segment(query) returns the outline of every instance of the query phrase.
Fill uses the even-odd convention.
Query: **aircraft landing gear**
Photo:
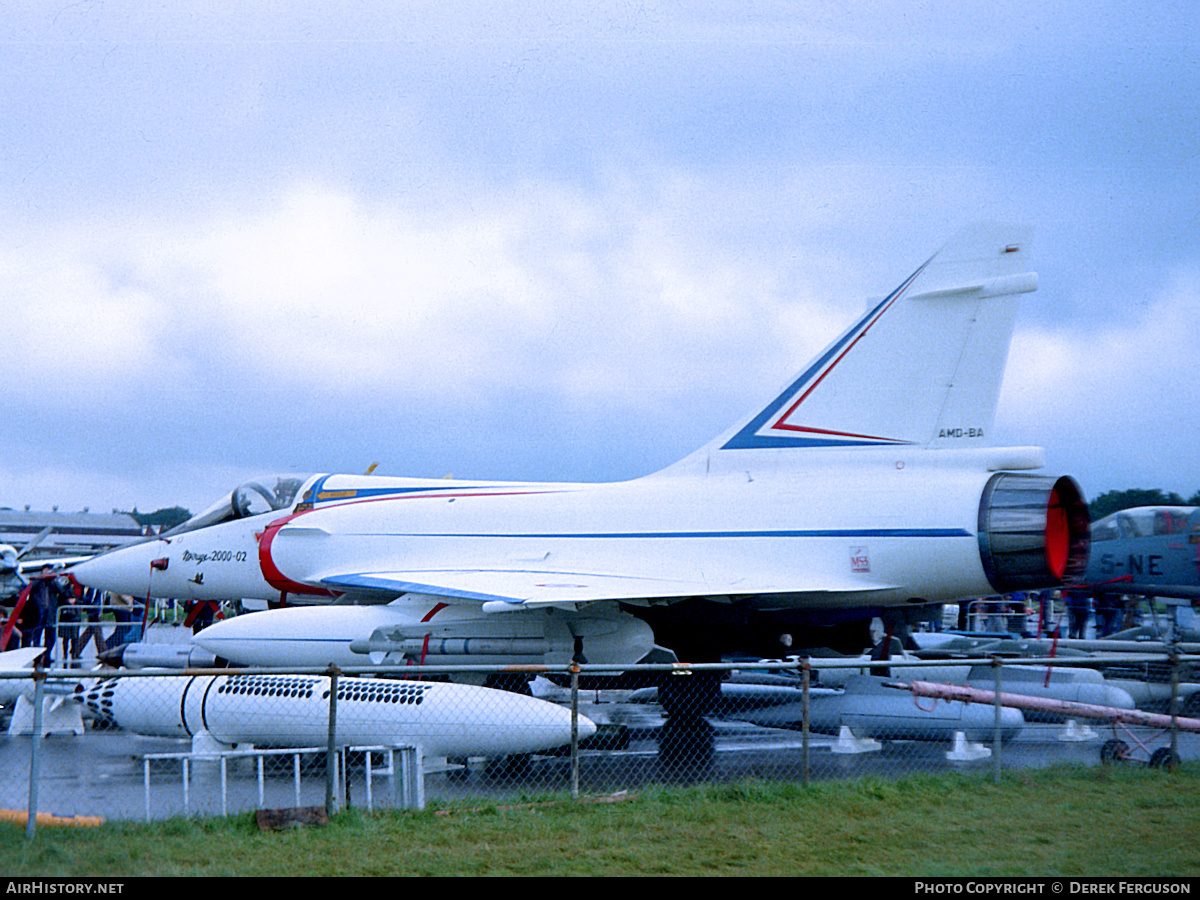
[[[720,674],[715,672],[669,673],[659,684],[659,702],[667,717],[659,737],[659,760],[677,773],[701,777],[711,769],[715,750],[715,738],[712,726],[704,717],[713,713],[720,702]]]
[[[699,719],[714,712],[720,700],[720,674],[716,672],[703,672],[671,673],[663,678],[659,685],[659,702],[667,716],[681,721]]]

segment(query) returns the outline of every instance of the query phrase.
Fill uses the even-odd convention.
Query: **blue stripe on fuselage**
[[[563,539],[684,539],[707,538],[955,538],[974,537],[973,533],[961,528],[868,528],[864,529],[754,530],[740,531],[590,532],[514,532],[478,533],[389,532],[387,536],[402,537],[459,538]]]
[[[783,392],[728,441],[720,449],[799,448],[851,446],[883,446],[906,442],[864,439],[853,436],[831,436],[826,438],[761,435],[756,433],[793,398],[809,381],[815,377],[851,342],[874,323],[882,314],[911,284],[932,259],[932,257],[901,285],[868,312]]]

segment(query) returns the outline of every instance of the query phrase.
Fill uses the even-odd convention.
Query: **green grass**
[[[565,798],[541,798],[541,802],[367,814],[352,810],[340,814],[326,827],[260,832],[251,815],[142,824],[109,823],[97,828],[41,828],[30,842],[20,825],[0,825],[0,870],[9,876],[336,875],[658,875],[1127,876],[1200,876],[1200,769],[1186,766],[1173,773],[1130,766],[1014,772],[995,785],[988,777],[946,775],[799,785],[748,781],[732,785],[649,790],[621,802],[574,802]]]

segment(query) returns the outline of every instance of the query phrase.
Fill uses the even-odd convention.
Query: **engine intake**
[[[982,562],[987,579],[998,592],[1055,587],[1079,579],[1086,566],[1090,544],[1089,515],[1079,487],[1072,478],[1006,473],[998,473],[989,480],[982,493],[978,518],[978,537]]]

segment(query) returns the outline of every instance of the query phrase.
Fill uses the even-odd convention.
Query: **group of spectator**
[[[1139,598],[1106,592],[1096,594],[1094,598],[1081,589],[1071,589],[1067,595],[1067,607],[1070,626],[1070,637],[1084,638],[1089,619],[1094,615],[1095,624],[1094,629],[1096,638],[1108,637],[1119,631],[1140,625]]]
[[[56,576],[48,565],[17,596],[12,609],[3,615],[4,623],[0,638],[0,651],[22,647],[45,647],[45,660],[48,665],[54,663],[58,642],[62,642],[60,661],[65,663],[79,659],[89,643],[94,642],[97,655],[132,639],[140,626],[142,607],[131,597],[85,588],[64,576]],[[100,622],[102,613],[112,613],[117,628],[107,639],[102,632]]]
[[[959,630],[1028,636],[1031,631],[1029,613],[1031,609],[1043,610],[1042,597],[1036,593],[1015,592],[1006,595],[983,598],[959,604]],[[1052,601],[1046,599],[1047,605]]]
[[[1029,636],[1086,638],[1088,623],[1094,618],[1094,638],[1107,637],[1122,629],[1135,627],[1140,621],[1138,598],[1100,592],[1093,599],[1087,591],[1075,588],[1062,591],[1022,592],[979,599],[959,604],[959,630]]]

